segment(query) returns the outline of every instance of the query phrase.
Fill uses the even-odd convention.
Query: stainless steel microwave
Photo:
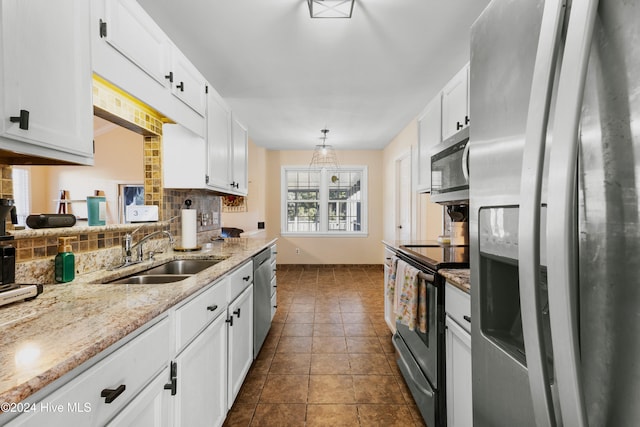
[[[469,139],[469,127],[461,130],[454,135],[433,148],[431,158],[431,201],[443,204],[467,204],[469,198],[468,161]]]

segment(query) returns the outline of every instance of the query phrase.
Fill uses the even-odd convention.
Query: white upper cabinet
[[[90,4],[83,0],[62,0],[53,2],[48,0],[3,0],[0,5],[0,91],[2,98],[0,105],[0,157],[11,164],[24,163],[14,153],[25,156],[36,164],[63,163],[93,164],[92,85],[90,38]]]
[[[442,94],[442,139],[445,140],[463,128],[469,125],[470,120],[469,113],[469,92],[468,90],[469,68],[468,64],[455,75],[443,89]]]
[[[248,176],[247,172],[248,156],[248,132],[246,127],[239,122],[236,118],[232,116],[232,160],[232,185],[237,193],[246,195],[248,191]]]
[[[440,143],[442,139],[441,116],[441,92],[435,97],[434,97],[417,120],[418,126],[418,179],[417,190],[420,192],[426,192],[430,191],[431,183],[431,151],[432,147]]]
[[[209,87],[207,97],[207,171],[208,177],[207,182],[207,186],[223,191],[231,191],[231,186],[230,172],[231,154],[230,131],[231,113],[230,109],[220,95],[211,87]]]
[[[162,30],[146,13],[135,0],[112,0],[105,2],[105,19],[99,21],[100,36],[162,86],[168,87],[170,66],[169,57],[169,40]]]
[[[176,48],[172,52],[172,65],[170,73],[170,78],[173,94],[190,107],[201,116],[205,117],[207,97],[207,84],[205,79],[192,63]]]
[[[195,134],[179,124],[163,124],[162,149],[162,158],[163,186],[166,188],[206,188],[206,153],[207,151],[206,142],[204,138]]]
[[[135,0],[91,0],[91,36],[93,52],[93,71],[108,81],[167,117],[192,131],[197,135],[204,137],[205,133],[204,104],[204,92],[197,92],[197,85],[204,91],[204,79],[177,48],[163,31]],[[173,84],[175,80],[184,82],[182,91]]]

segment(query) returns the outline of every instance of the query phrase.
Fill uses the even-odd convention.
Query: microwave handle
[[[470,181],[469,180],[469,174],[468,159],[470,144],[470,142],[467,142],[464,149],[462,159],[462,171],[466,182]]]

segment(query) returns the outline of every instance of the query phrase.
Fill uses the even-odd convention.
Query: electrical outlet
[[[295,251],[296,254],[299,255],[300,255],[301,251],[300,248],[296,248]]]

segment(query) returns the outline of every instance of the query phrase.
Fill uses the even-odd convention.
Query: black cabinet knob
[[[248,276],[243,277],[244,282],[245,281],[249,281],[251,277],[250,275]]]
[[[240,317],[241,310],[239,307],[237,310],[233,311],[233,314],[237,316],[239,319]]]
[[[20,115],[18,116],[14,116],[10,117],[10,122],[15,123],[19,123],[19,128],[24,130],[28,130],[29,126],[29,111],[27,110],[20,110]]]
[[[207,310],[210,311],[215,311],[218,307],[218,305],[213,305],[211,306],[207,306]]]
[[[171,70],[168,75],[165,75],[165,79],[168,79],[170,83],[173,83],[173,73]]]
[[[463,318],[465,320],[470,323],[471,323],[471,317],[466,315],[464,315]]]
[[[229,326],[233,326],[233,316],[231,316],[224,321],[227,323],[229,323]]]
[[[178,90],[179,88],[181,92],[184,92],[184,82],[181,81],[180,84],[176,85],[176,87]]]
[[[463,128],[463,126],[459,121],[457,122],[456,123],[456,130],[459,130]]]
[[[122,384],[120,386],[115,389],[103,389],[101,392],[101,397],[105,397],[105,403],[109,404],[113,402],[117,397],[125,391],[126,387],[126,385]]]
[[[469,116],[465,116],[465,125],[468,125],[470,122]]]

